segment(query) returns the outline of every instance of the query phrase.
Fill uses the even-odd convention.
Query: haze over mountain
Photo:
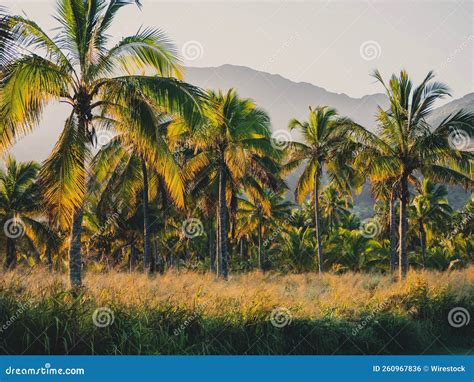
[[[338,94],[306,82],[294,82],[279,75],[255,70],[244,66],[224,65],[214,68],[203,68],[191,67],[186,69],[186,81],[205,88],[226,90],[230,88],[235,88],[240,96],[251,98],[261,107],[269,113],[274,131],[282,129],[286,130],[289,120],[293,118],[303,119],[307,117],[309,106],[327,105],[336,108],[340,114],[351,118],[356,122],[372,130],[374,129],[374,115],[378,105],[385,107],[387,103],[385,96],[381,94],[367,95],[361,98],[353,98],[345,94]]]
[[[270,115],[273,131],[286,130],[290,118],[306,119],[308,114],[308,106],[326,105],[336,108],[340,114],[351,118],[356,122],[373,131],[375,130],[374,116],[378,106],[387,107],[387,101],[384,95],[380,93],[365,96],[361,98],[354,98],[344,94],[338,94],[312,84],[304,82],[294,82],[279,75],[255,70],[244,66],[224,65],[217,67],[207,67],[203,68],[191,67],[187,68],[185,74],[186,81],[206,89],[219,89],[226,90],[230,88],[236,88],[240,96],[251,98]],[[39,128],[16,144],[12,153],[20,160],[44,160],[51,151],[60,134],[65,119],[70,111],[67,105],[53,105],[47,108]],[[432,121],[436,124],[451,112],[463,108],[474,111],[474,93],[470,93],[462,98],[443,105],[434,111]],[[372,205],[367,186],[364,191],[356,200],[360,207]],[[293,190],[298,173],[293,173],[288,179],[289,186]],[[299,139],[294,132],[291,139]],[[465,199],[463,195],[455,199]],[[460,207],[460,202],[455,206]]]

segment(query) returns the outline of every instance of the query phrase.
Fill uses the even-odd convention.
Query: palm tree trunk
[[[209,253],[210,259],[210,272],[215,274],[216,270],[215,262],[216,258],[216,254],[215,241],[214,242],[215,237],[215,233],[212,226],[212,220],[211,220],[209,225],[208,240]]]
[[[258,229],[258,256],[259,270],[263,272],[265,271],[265,263],[264,254],[262,250],[262,226],[261,222],[259,222]]]
[[[401,180],[400,210],[399,231],[399,279],[405,279],[407,272],[407,233],[408,227],[407,212],[408,190],[408,184],[407,177],[408,176],[404,175]]]
[[[321,240],[321,231],[319,213],[319,170],[317,169],[315,173],[314,180],[314,203],[315,225],[315,231],[317,243],[318,268],[318,271],[320,274],[323,273],[323,256]]]
[[[83,208],[82,206],[76,210],[74,214],[72,227],[71,232],[71,236],[69,252],[69,269],[70,283],[72,288],[74,289],[81,286],[82,284],[81,270],[82,266],[81,245],[82,224],[83,220]]]
[[[141,162],[143,181],[143,219],[144,241],[144,270],[150,272],[152,271],[150,266],[151,252],[150,253],[151,246],[151,242],[149,220],[148,183],[148,179],[146,163],[142,156]]]
[[[7,271],[15,267],[16,263],[16,252],[14,239],[7,237],[6,242],[6,256],[4,266],[4,270]]]
[[[219,177],[219,245],[218,260],[218,276],[220,277],[227,278],[228,273],[227,266],[228,247],[227,244],[227,217],[226,194],[226,175],[224,165],[225,165],[224,160],[223,153],[222,150],[220,154]]]
[[[396,200],[395,195],[392,191],[389,204],[390,234],[390,270],[392,274],[395,273],[397,266],[397,227],[396,204]]]
[[[426,256],[426,233],[424,229],[423,221],[420,217],[418,220],[419,229],[419,233],[420,245],[422,257],[422,264],[423,268],[425,268]]]
[[[49,271],[52,271],[53,269],[52,255],[51,250],[49,246],[50,245],[46,245],[45,254],[46,261],[48,268]]]

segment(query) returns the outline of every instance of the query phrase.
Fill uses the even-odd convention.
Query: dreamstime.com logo
[[[8,219],[4,224],[4,232],[7,237],[11,239],[15,239],[19,238],[23,236],[25,232],[25,226],[22,220],[18,218],[11,218],[13,219]]]
[[[448,322],[452,327],[457,328],[463,327],[468,325],[470,321],[470,314],[468,310],[462,307],[456,307],[452,309],[451,309],[448,314]]]
[[[112,325],[115,319],[114,313],[110,308],[106,307],[99,307],[93,312],[92,319],[94,325],[100,328],[104,328],[108,326]]]
[[[278,307],[274,309],[273,309],[270,315],[270,321],[273,326],[277,328],[282,328],[286,326],[291,324],[292,318],[291,312],[286,308],[284,307]]]
[[[5,375],[22,375],[20,376],[29,375],[65,375],[65,376],[69,375],[73,376],[74,375],[85,375],[85,368],[52,368],[50,363],[46,363],[44,366],[37,368],[29,368],[23,367],[19,368],[10,366],[5,369]]]

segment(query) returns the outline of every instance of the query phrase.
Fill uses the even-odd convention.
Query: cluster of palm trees
[[[376,135],[326,106],[310,107],[308,121],[290,120],[289,129],[298,129],[303,139],[281,146],[272,137],[270,119],[252,100],[239,97],[236,91],[206,91],[184,82],[176,50],[160,29],[143,29],[111,46],[107,32],[120,8],[140,2],[129,0],[58,0],[56,19],[60,22],[59,33],[52,38],[31,20],[2,11],[0,15],[0,149],[4,152],[19,139],[37,127],[45,107],[51,102],[63,102],[71,106],[69,115],[64,115],[64,128],[53,151],[41,166],[34,163],[19,164],[10,157],[0,179],[0,213],[4,221],[19,224],[40,259],[44,256],[49,266],[62,262],[62,253],[68,252],[68,265],[72,287],[80,286],[84,259],[119,264],[124,251],[128,251],[127,265],[132,268],[140,261],[149,273],[179,264],[181,253],[187,259],[197,255],[197,263],[205,263],[220,276],[226,279],[232,259],[243,259],[256,239],[258,266],[262,271],[293,252],[297,270],[305,270],[304,264],[316,264],[320,273],[329,262],[325,257],[326,243],[330,254],[333,246],[328,233],[357,225],[357,219],[350,211],[350,197],[369,179],[375,198],[387,206],[389,227],[391,270],[398,265],[401,278],[407,271],[407,242],[411,190],[420,190],[414,203],[424,262],[426,255],[426,230],[435,218],[453,214],[445,202],[446,188],[429,182],[460,184],[469,189],[473,186],[472,153],[453,146],[450,137],[461,130],[473,136],[474,114],[461,111],[447,117],[436,127],[428,125],[427,119],[436,100],[449,94],[446,86],[434,81],[432,72],[415,88],[404,70],[386,84],[377,71],[374,75],[385,88],[390,104],[388,110],[379,109],[377,119],[378,130]],[[295,190],[296,202],[301,205],[309,195],[313,201],[299,207],[286,200],[285,175],[297,169],[303,169]],[[308,236],[314,237],[317,262],[312,255],[306,258],[298,244]],[[199,222],[197,238],[182,233],[182,221],[193,218]],[[15,242],[8,236],[5,267],[9,268],[15,263]]]

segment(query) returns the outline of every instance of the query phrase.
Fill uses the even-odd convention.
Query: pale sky
[[[454,99],[474,91],[474,1],[402,1],[398,0],[342,1],[277,1],[202,1],[192,0],[178,1],[144,0],[141,12],[134,6],[126,7],[120,12],[112,29],[113,36],[118,39],[134,32],[141,26],[157,27],[164,30],[181,51],[186,47],[184,63],[190,66],[218,66],[226,63],[248,66],[255,69],[279,74],[292,80],[309,82],[332,91],[357,97],[382,91],[368,75],[375,68],[379,68],[385,77],[405,67],[417,81],[432,68],[438,75],[438,79],[452,87]],[[54,12],[54,0],[1,0],[2,4],[17,12],[23,11],[47,30],[58,25],[51,16]]]
[[[110,32],[116,41],[135,32],[141,27],[157,27],[165,31],[180,51],[185,65],[202,67],[229,64],[241,65],[283,76],[291,80],[308,82],[334,92],[347,94],[353,97],[382,92],[382,88],[368,75],[377,67],[385,78],[405,67],[417,83],[432,69],[438,74],[437,78],[451,86],[453,99],[474,91],[474,0],[452,1],[405,1],[401,0],[339,1],[249,0],[204,2],[196,0],[171,1],[144,0],[141,12],[135,5],[122,8]],[[69,109],[63,105],[52,105],[47,108],[39,128],[16,143],[13,152],[19,160],[42,160],[48,156],[60,132]],[[55,12],[55,0],[0,0],[15,13],[23,12],[47,30],[58,27],[52,16]]]

